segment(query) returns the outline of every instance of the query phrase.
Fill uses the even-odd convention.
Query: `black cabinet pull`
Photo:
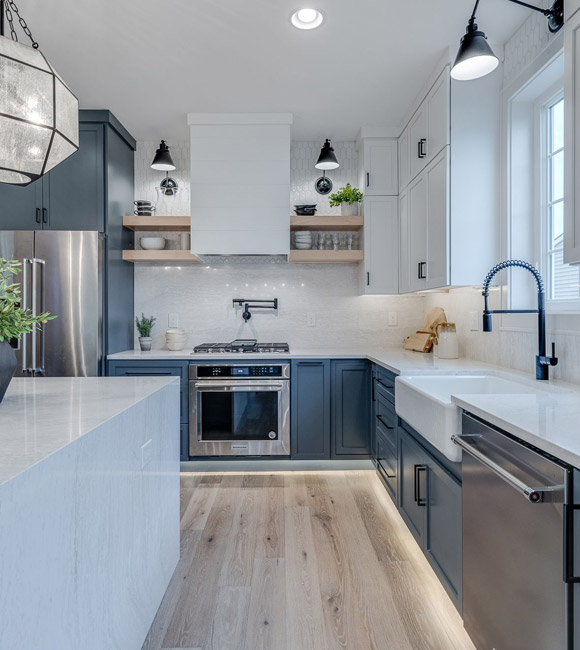
[[[418,279],[426,279],[425,270],[426,262],[419,262],[418,265]]]
[[[376,416],[380,423],[388,430],[394,430],[395,427],[388,425],[381,415],[378,415]]]
[[[426,157],[425,144],[426,146],[426,140],[427,139],[423,138],[418,141],[418,159],[422,159]]]
[[[575,575],[574,558],[574,546],[575,542],[574,535],[574,513],[580,509],[580,505],[576,504],[568,504],[564,506],[564,580],[567,584],[576,583],[580,583],[580,577]]]
[[[424,471],[426,474],[427,468],[425,465],[415,464],[414,467],[414,500],[417,504],[417,505],[422,507],[426,506],[426,500],[421,496],[420,473]]]
[[[370,173],[368,172],[366,172],[366,187],[368,188],[370,185]]]
[[[48,222],[48,212],[47,208],[42,208],[42,222],[45,224],[49,223]]]
[[[370,272],[367,272],[366,275],[366,285],[369,286],[370,284]]]
[[[383,460],[381,459],[377,459],[378,465],[382,473],[389,479],[396,479],[396,473],[394,474],[390,474],[388,468],[383,464]]]
[[[394,386],[385,384],[384,382],[377,378],[376,381],[384,388],[388,390],[393,390],[393,387]]]
[[[372,379],[372,402],[375,402],[376,400],[375,388],[377,379],[378,378],[374,377]]]
[[[36,208],[36,223],[39,224],[41,223],[41,210],[40,208]]]

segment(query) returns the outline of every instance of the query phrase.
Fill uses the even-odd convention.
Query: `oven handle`
[[[251,390],[259,389],[261,391],[281,391],[285,386],[281,383],[270,383],[247,381],[220,381],[193,382],[195,388],[199,390],[206,390],[224,392],[247,392]]]

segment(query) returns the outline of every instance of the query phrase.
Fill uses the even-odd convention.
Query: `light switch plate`
[[[178,314],[174,313],[170,313],[168,317],[168,327],[171,328],[178,328],[179,326],[179,318]]]
[[[470,311],[469,314],[469,318],[470,330],[473,331],[479,331],[480,327],[480,312],[474,311]]]
[[[397,326],[398,322],[398,315],[396,311],[390,311],[392,312],[388,312],[388,326],[392,327]]]
[[[307,326],[310,327],[315,327],[316,325],[316,316],[315,312],[308,312],[307,315]]]

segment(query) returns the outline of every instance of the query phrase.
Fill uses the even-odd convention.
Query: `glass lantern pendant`
[[[38,48],[24,20],[20,18],[13,0],[0,0],[0,182],[18,185],[27,185],[52,169],[79,149],[78,101]],[[13,22],[13,12],[17,16],[20,24],[32,42],[32,47],[18,42]],[[5,17],[10,28],[10,37],[4,36],[4,21]]]

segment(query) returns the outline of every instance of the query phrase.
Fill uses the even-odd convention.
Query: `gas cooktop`
[[[290,352],[288,343],[260,343],[254,339],[238,339],[228,343],[206,343],[196,346],[193,351],[194,354],[200,354],[249,353],[272,353],[277,354]]]

